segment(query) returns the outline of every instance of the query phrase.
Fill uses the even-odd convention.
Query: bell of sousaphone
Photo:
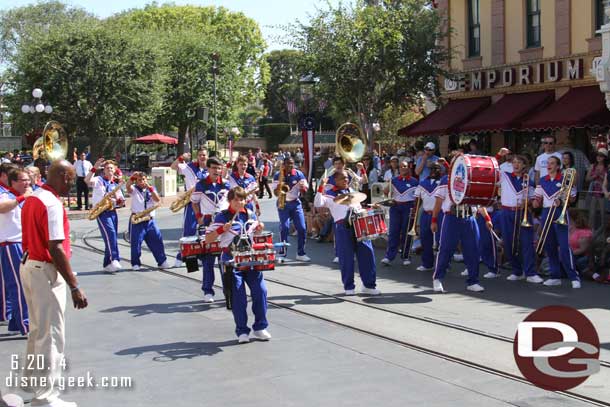
[[[56,121],[49,121],[45,126],[41,137],[37,139],[33,147],[33,159],[43,158],[48,161],[52,161],[65,158],[67,153],[68,143],[67,135],[61,124]]]
[[[348,122],[340,126],[336,134],[336,151],[345,161],[351,163],[360,161],[366,152],[367,148],[367,138],[358,125]]]

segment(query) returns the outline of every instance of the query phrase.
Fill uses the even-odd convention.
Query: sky
[[[233,11],[240,11],[257,21],[270,50],[286,48],[282,43],[275,38],[283,32],[274,26],[291,24],[297,19],[306,20],[308,14],[314,13],[317,8],[326,8],[326,0],[218,0],[214,1],[206,0],[175,0],[170,2],[181,6],[186,4],[208,6],[222,6]],[[153,0],[65,0],[64,2],[71,5],[81,7],[91,12],[102,19],[121,11],[134,8],[142,8]],[[32,0],[0,0],[0,10],[37,3]],[[336,4],[339,0],[331,0],[331,3]],[[160,5],[166,1],[159,0]]]

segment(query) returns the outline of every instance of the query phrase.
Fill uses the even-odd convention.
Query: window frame
[[[468,57],[470,58],[481,57],[481,41],[480,18],[480,0],[468,0],[467,3],[468,41]],[[476,13],[477,19],[475,23],[473,12],[475,3],[477,8]],[[477,38],[474,36],[475,30],[478,34]]]
[[[594,0],[595,2],[595,12],[594,25],[595,23],[594,30],[594,36],[599,36],[602,35],[596,32],[604,25],[605,14],[604,9],[604,0]]]
[[[541,27],[541,13],[540,0],[526,0],[525,4],[526,6],[526,48],[537,48],[541,47],[541,36],[542,32]],[[538,27],[537,38],[533,38],[534,34],[533,29],[533,21],[536,16],[538,17]],[[536,2],[537,8],[535,11],[531,11],[532,2]]]

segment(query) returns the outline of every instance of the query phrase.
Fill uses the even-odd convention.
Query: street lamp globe
[[[26,104],[25,104],[21,106],[21,109],[22,113],[26,114],[30,112],[30,106]]]
[[[231,130],[231,134],[236,136],[240,134],[240,132],[238,128],[236,127],[232,127]]]
[[[42,90],[38,88],[35,88],[32,92],[32,96],[35,98],[41,98],[43,94]]]
[[[45,110],[45,106],[41,103],[38,103],[35,107],[36,112],[41,113]]]
[[[50,114],[53,112],[53,109],[51,105],[46,105],[44,109],[45,113]]]

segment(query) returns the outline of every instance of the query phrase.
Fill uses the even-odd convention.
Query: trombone
[[[517,256],[520,251],[520,236],[521,228],[531,228],[532,226],[528,220],[528,208],[529,186],[529,176],[526,172],[523,176],[522,187],[522,193],[525,195],[523,208],[518,209],[514,219],[513,238],[512,244],[512,248],[513,256]],[[519,225],[519,213],[520,209],[523,213],[522,219]]]
[[[411,209],[409,224],[412,224],[412,226],[405,237],[405,242],[402,253],[401,258],[405,259],[408,258],[412,246],[418,235],[417,231],[418,225],[418,215],[422,199],[421,197],[417,197],[415,207]]]
[[[576,176],[576,170],[572,168],[565,169],[565,172],[559,192],[558,190],[557,199],[563,200],[561,212],[557,220],[553,221],[553,220],[557,207],[554,203],[549,209],[545,222],[542,228],[536,250],[537,255],[541,255],[543,252],[546,240],[553,223],[561,225],[567,225],[566,214],[570,196]]]

